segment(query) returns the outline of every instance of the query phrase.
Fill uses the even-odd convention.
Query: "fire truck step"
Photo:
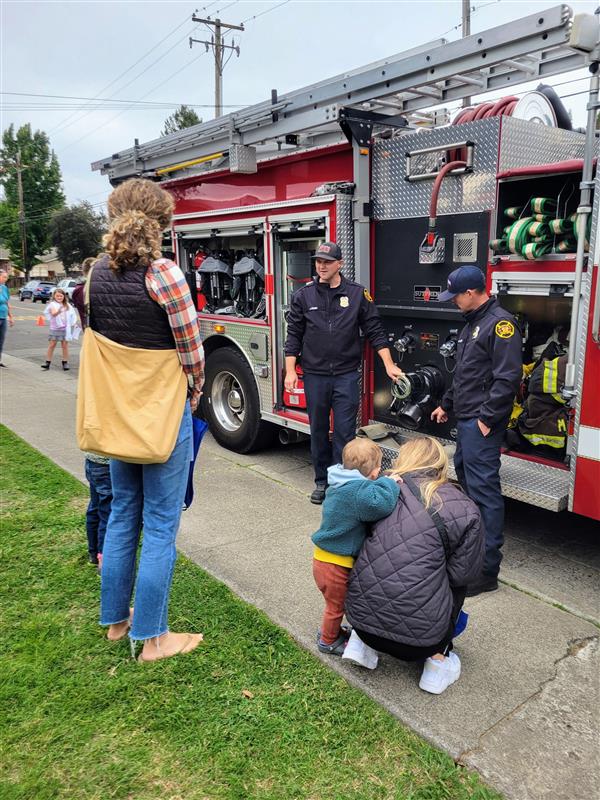
[[[500,475],[503,495],[507,497],[553,511],[561,511],[566,509],[568,505],[570,472],[566,470],[547,465],[527,461],[502,454]],[[383,452],[383,469],[390,469],[398,453],[398,447],[392,446],[389,437],[381,444]],[[402,440],[412,438],[420,434],[413,432],[391,428],[390,432],[397,445],[401,444]],[[448,453],[450,460],[449,474],[452,479],[456,478],[452,458],[456,444],[449,440],[440,440]]]

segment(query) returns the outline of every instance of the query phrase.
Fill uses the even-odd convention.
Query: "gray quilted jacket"
[[[451,554],[447,562],[440,535],[429,514],[407,487],[402,484],[397,506],[389,516],[375,525],[371,536],[366,539],[351,573],[346,603],[346,615],[353,627],[396,642],[415,647],[426,647],[442,641],[449,629],[453,604],[452,587],[464,587],[479,576],[484,556],[484,531],[478,508],[458,487],[448,483],[438,489],[438,500],[433,502],[445,522],[449,537]],[[423,477],[414,472],[411,476],[416,485]]]

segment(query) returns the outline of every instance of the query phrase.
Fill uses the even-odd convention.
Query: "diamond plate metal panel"
[[[352,198],[348,195],[337,195],[336,200],[336,242],[341,248],[344,259],[344,265],[342,272],[347,279],[354,280],[355,276],[354,243],[354,234],[352,216]]]
[[[473,141],[475,145],[474,151],[473,172],[448,178],[443,181],[438,203],[438,215],[474,212],[492,209],[495,204],[499,133],[500,127],[499,117],[456,126],[450,126],[408,134],[389,140],[377,140],[373,146],[372,187],[374,215],[377,220],[409,218],[428,215],[433,179],[412,183],[406,182],[406,152],[447,145],[461,141]],[[428,164],[433,163],[430,154],[423,160]],[[436,157],[445,155],[442,149]]]
[[[250,347],[250,337],[258,332],[265,333],[268,338],[268,347],[270,351],[271,341],[271,332],[269,326],[250,325],[224,316],[219,318],[219,323],[225,325],[227,334],[215,334],[213,328],[214,318],[206,319],[199,313],[198,318],[201,337],[204,342],[213,337],[217,337],[221,340],[228,339],[240,348],[254,372],[254,364],[266,364],[255,360]],[[261,411],[273,412],[273,401],[271,365],[267,363],[270,372],[266,378],[255,377],[259,395]]]
[[[235,173],[253,174],[257,172],[257,157],[255,148],[238,144],[230,144],[229,148],[230,172]]]
[[[503,117],[501,129],[499,171],[540,164],[544,164],[576,158],[582,158],[584,153],[585,135],[583,134],[558,128],[552,128],[536,123],[510,117]]]
[[[502,492],[504,496],[557,512],[567,509],[570,476],[568,471],[511,457],[502,454],[500,473]],[[382,446],[383,457],[382,462],[382,469],[390,469],[398,454],[398,449],[388,444],[389,440],[385,440],[386,444]],[[449,478],[457,480],[451,453],[455,445],[450,440],[440,439],[450,457],[449,470]],[[391,433],[397,433],[407,440],[423,434],[387,425]]]

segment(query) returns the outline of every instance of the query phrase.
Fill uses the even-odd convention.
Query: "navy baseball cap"
[[[443,302],[450,300],[457,295],[471,289],[477,289],[481,290],[485,289],[486,281],[484,273],[477,266],[471,265],[466,265],[453,270],[448,277],[447,284],[447,290],[440,293],[438,297],[438,301]]]
[[[318,260],[335,261],[342,260],[342,253],[340,248],[335,242],[323,242],[318,248],[315,254],[312,258],[315,260],[320,259]]]

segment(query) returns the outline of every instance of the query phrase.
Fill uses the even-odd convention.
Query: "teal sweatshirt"
[[[320,529],[311,536],[313,543],[322,550],[344,556],[357,556],[368,533],[368,524],[387,517],[395,508],[399,494],[399,486],[395,481],[387,477],[381,477],[376,480],[368,480],[357,470],[346,470],[339,464],[328,468],[328,487],[322,509],[322,519]]]

